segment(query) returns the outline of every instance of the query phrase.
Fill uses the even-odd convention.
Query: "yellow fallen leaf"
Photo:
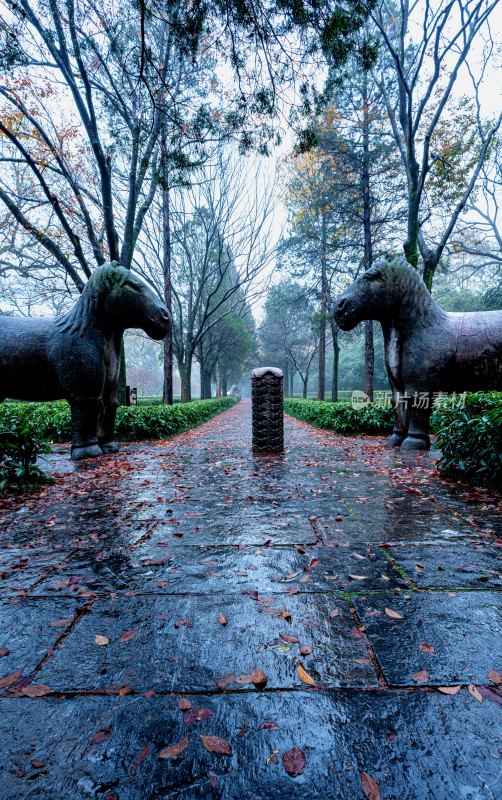
[[[404,617],[400,614],[389,608],[385,607],[384,610],[386,614],[390,617],[394,619],[403,619]]]
[[[297,668],[298,675],[301,681],[306,684],[317,688],[317,685],[313,678],[305,671],[303,667],[299,664]]]
[[[105,646],[109,644],[109,640],[107,637],[100,635],[96,635],[95,638],[95,643],[100,646]]]
[[[483,697],[475,686],[471,684],[471,685],[468,686],[468,690],[471,695],[478,701],[481,703],[483,702]]]
[[[461,688],[460,684],[456,686],[450,686],[438,687],[438,691],[445,694],[451,695],[455,695],[459,693],[461,689]]]

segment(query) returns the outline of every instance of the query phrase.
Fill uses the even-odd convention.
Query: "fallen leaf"
[[[461,689],[461,685],[456,685],[458,686],[448,686],[438,687],[438,691],[444,694],[451,695],[455,695],[459,693]]]
[[[9,655],[10,651],[8,649],[2,648],[4,649],[0,649],[0,658],[5,656]]]
[[[483,698],[490,700],[492,702],[502,705],[502,695],[498,689],[494,689],[486,686],[479,686],[478,689]]]
[[[192,704],[190,700],[189,700],[185,697],[181,697],[178,703],[178,708],[182,711],[188,711],[192,706]]]
[[[23,668],[17,671],[6,675],[0,678],[0,688],[4,688],[10,686],[22,677],[23,673]]]
[[[353,580],[358,580],[356,581],[364,580],[368,577],[366,576],[357,575],[353,574],[349,574],[349,578]]]
[[[277,756],[279,752],[279,750],[275,750],[267,757],[266,762],[267,767],[270,763],[274,763],[274,764],[278,763],[276,755]]]
[[[95,638],[95,643],[100,646],[106,646],[109,644],[109,640],[107,637],[100,635],[96,635]]]
[[[493,669],[488,672],[488,678],[490,682],[495,684],[498,685],[502,684],[502,673],[501,673],[497,670]]]
[[[264,672],[260,669],[254,668],[250,675],[242,675],[235,678],[235,682],[244,685],[249,684],[253,684],[257,686],[261,686],[267,684],[267,677]]]
[[[280,729],[278,725],[274,722],[265,721],[260,724],[260,725],[257,730],[259,731],[267,729],[270,730],[278,730]]]
[[[220,689],[224,689],[234,682],[235,678],[235,674],[231,672],[231,674],[226,675],[219,679],[217,686]]]
[[[390,617],[394,619],[403,619],[404,617],[400,614],[397,612],[389,608],[385,607],[384,610],[386,614]]]
[[[219,612],[218,617],[218,621],[220,625],[225,626],[228,624],[228,618],[221,612]]]
[[[313,650],[313,645],[303,645],[300,647],[300,651],[301,655],[305,656],[310,654]]]
[[[482,703],[483,701],[483,697],[475,686],[471,684],[471,685],[468,686],[468,690],[471,695],[479,702]]]
[[[203,745],[207,751],[221,755],[228,755],[232,753],[231,745],[226,741],[216,736],[208,736],[200,735]]]
[[[170,759],[175,757],[185,750],[189,743],[189,739],[190,738],[186,737],[175,744],[162,749],[159,753],[158,756],[159,759]]]
[[[305,767],[306,761],[304,753],[295,747],[283,754],[282,761],[284,768],[290,776],[296,776],[301,774]]]
[[[98,744],[108,739],[112,732],[112,726],[110,725],[105,728],[96,732],[96,734],[90,739],[90,744]]]
[[[284,641],[288,643],[299,643],[299,639],[297,637],[282,633],[279,633],[280,638]]]
[[[335,609],[329,612],[329,616],[330,618],[334,618],[338,616],[339,614],[339,609]]]
[[[186,626],[187,628],[191,628],[193,627],[191,622],[185,619],[179,619],[181,620],[177,620],[174,624],[174,627],[178,629],[179,628],[183,626]]]
[[[210,780],[211,786],[214,788],[216,786],[218,778],[219,777],[212,772],[210,771],[209,770],[208,775]]]
[[[192,704],[191,708],[184,713],[183,718],[184,724],[188,727],[196,722],[205,720],[209,719],[213,716],[213,712],[209,709],[204,707],[198,707]]]
[[[364,794],[367,800],[381,800],[381,794],[379,785],[375,779],[365,771],[362,771],[361,776],[361,787]]]
[[[120,637],[119,641],[122,642],[127,642],[134,638],[137,634],[137,629],[133,629],[123,633]]]
[[[426,653],[430,655],[435,655],[435,650],[433,646],[427,643],[422,643],[418,646],[421,651]]]
[[[50,687],[46,685],[42,684],[31,684],[21,689],[21,692],[25,695],[29,697],[41,697],[49,694],[53,694],[54,690]]]
[[[301,681],[306,684],[317,688],[317,685],[313,678],[307,673],[300,663],[297,668],[298,675]]]
[[[412,676],[412,680],[417,683],[419,684],[427,682],[429,680],[430,676],[427,670],[424,669],[413,674]]]

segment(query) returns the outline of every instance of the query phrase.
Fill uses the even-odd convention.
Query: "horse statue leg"
[[[114,432],[116,413],[118,405],[117,392],[117,384],[105,388],[105,390],[102,407],[99,417],[98,426],[98,440],[103,453],[108,454],[114,453],[118,451],[119,447],[114,440]]]
[[[401,450],[406,451],[414,451],[418,450],[425,451],[430,449],[429,425],[429,421],[432,410],[432,396],[430,395],[421,401],[415,401],[416,404],[411,403],[408,410],[409,423],[407,435],[401,446]],[[417,397],[417,393],[410,390],[407,393],[410,398]]]
[[[72,420],[72,435],[71,458],[75,460],[100,456],[103,452],[98,443],[97,432],[99,411],[102,404],[101,399],[87,399],[71,399],[70,401]]]

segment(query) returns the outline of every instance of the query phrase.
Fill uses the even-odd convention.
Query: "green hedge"
[[[443,405],[433,413],[432,420],[433,430],[437,433],[436,446],[443,454],[438,466],[441,472],[457,479],[477,484],[481,484],[502,489],[502,392],[492,392],[490,393],[470,393],[466,395],[464,407],[451,403]]]
[[[232,397],[228,397],[166,406],[120,407],[117,412],[116,429],[116,440],[163,439],[190,429],[202,423],[235,404],[238,400]],[[71,418],[69,405],[64,401],[45,403],[23,403],[7,401],[0,405],[0,427],[8,428],[17,420],[21,420],[38,436],[53,442],[68,442],[71,438]]]
[[[375,403],[371,403],[360,409],[354,409],[350,403],[345,401],[335,403],[309,400],[291,399],[284,400],[284,408],[287,413],[310,424],[342,434],[347,435],[369,434],[378,435],[391,433],[393,425],[393,413],[391,408]]]

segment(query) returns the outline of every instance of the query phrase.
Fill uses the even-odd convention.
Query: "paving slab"
[[[357,629],[347,604],[341,595],[258,596],[254,591],[240,595],[180,596],[138,596],[96,601],[89,612],[65,639],[41,671],[37,679],[58,691],[79,692],[129,684],[137,691],[209,691],[217,689],[218,681],[225,675],[249,676],[256,667],[266,674],[268,689],[289,689],[303,686],[297,668],[300,663],[316,683],[325,686],[377,686],[377,677],[368,655],[365,639]],[[250,681],[233,685],[234,689],[245,690],[254,685]],[[95,643],[96,635],[105,637],[110,643],[103,647]],[[301,646],[312,646],[312,652],[304,657],[299,653]],[[221,613],[228,621],[218,622]],[[299,641],[290,644],[291,637]]]
[[[29,675],[52,649],[62,634],[70,625],[75,615],[78,603],[70,599],[44,600],[16,599],[16,601],[0,604],[0,652],[6,650],[7,654],[0,658],[0,677],[22,669],[25,675]]]
[[[433,693],[343,692],[302,693],[195,696],[189,698],[197,707],[208,709],[212,717],[186,726],[176,697],[113,697],[31,700],[1,700],[0,733],[2,744],[1,780],[4,794],[10,800],[85,800],[144,800],[148,798],[173,798],[177,800],[228,800],[278,798],[301,800],[364,800],[361,783],[363,770],[377,782],[383,800],[495,800],[500,797],[499,707],[489,702],[480,704],[465,691],[453,698]],[[282,757],[294,747],[305,754],[305,769],[294,778],[285,772]],[[222,737],[231,747],[230,755],[215,755],[205,750],[200,735]],[[178,756],[167,760],[158,759],[162,749],[188,738],[187,746]]]
[[[466,592],[455,593],[425,592],[408,594],[353,596],[352,601],[361,620],[388,684],[399,686],[418,685],[413,676],[425,669],[429,677],[419,681],[420,685],[485,684],[490,670],[502,670],[502,597],[496,592]],[[398,614],[402,618],[391,617],[385,609]]]
[[[454,545],[421,546],[400,546],[388,548],[388,552],[398,567],[407,573],[415,584],[421,588],[435,588],[460,589],[464,588],[481,589],[502,589],[502,549],[480,544],[468,547],[458,543]]]

